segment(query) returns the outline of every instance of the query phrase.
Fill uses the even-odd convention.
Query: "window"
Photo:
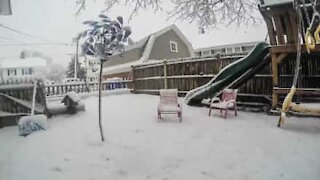
[[[24,69],[21,69],[22,75],[31,75],[32,73],[32,68],[28,68]]]
[[[8,76],[16,76],[17,74],[17,70],[15,69],[8,69]]]
[[[255,46],[243,46],[242,49],[244,52],[248,52],[252,50],[254,47]]]
[[[205,51],[202,51],[202,55],[203,57],[210,56],[211,55],[211,51],[209,50]]]
[[[241,52],[241,48],[239,47],[235,47],[235,53],[240,53]]]
[[[173,52],[178,53],[178,46],[177,42],[174,41],[170,41],[170,51]]]
[[[227,48],[226,51],[226,53],[233,53],[233,48]]]

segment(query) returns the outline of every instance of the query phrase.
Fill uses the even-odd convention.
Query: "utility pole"
[[[74,77],[76,80],[77,76],[77,71],[78,57],[78,50],[79,42],[80,38],[78,36],[76,39],[76,52],[74,66]]]

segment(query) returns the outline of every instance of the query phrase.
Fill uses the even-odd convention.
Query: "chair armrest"
[[[213,97],[210,102],[211,103],[215,103],[220,102],[220,98],[218,97]]]
[[[232,100],[227,101],[227,104],[234,104],[235,106],[236,102],[236,101],[232,99]]]

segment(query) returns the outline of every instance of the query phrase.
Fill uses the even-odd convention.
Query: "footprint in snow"
[[[51,167],[51,171],[60,172],[58,173],[63,173],[63,171],[60,167],[56,166],[52,168]]]

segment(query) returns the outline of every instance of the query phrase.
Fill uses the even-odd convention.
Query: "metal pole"
[[[79,39],[81,39],[77,37],[76,46],[76,53],[74,65],[74,78],[77,78],[77,69],[78,57],[78,53]]]
[[[102,79],[103,63],[105,61],[100,60],[100,65],[99,80],[99,108],[98,106],[99,110],[99,126],[100,130],[101,140],[104,141],[104,135],[103,131],[102,118],[101,110],[102,106],[101,98],[102,84]]]
[[[35,79],[34,84],[33,91],[32,102],[31,115],[34,115],[35,104],[36,98],[37,85],[37,81]]]

